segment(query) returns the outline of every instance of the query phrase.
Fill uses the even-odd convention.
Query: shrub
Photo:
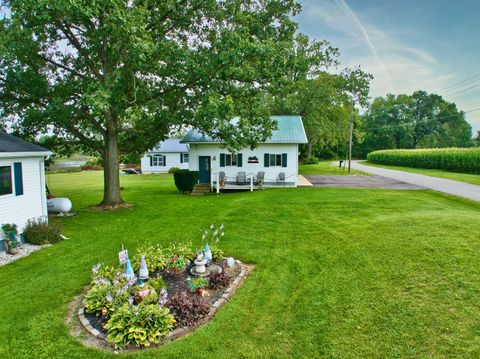
[[[187,259],[191,259],[194,255],[194,251],[192,250],[192,246],[191,242],[173,242],[167,247],[166,251],[168,256],[170,257],[175,256],[182,257]]]
[[[210,289],[218,289],[223,288],[229,285],[231,281],[231,279],[228,275],[227,273],[223,272],[219,273],[215,273],[209,276],[208,279],[208,284]]]
[[[167,308],[161,308],[155,304],[133,306],[126,304],[113,313],[105,328],[107,331],[107,341],[114,344],[116,348],[124,347],[130,344],[137,346],[148,346],[152,343],[159,343],[160,339],[168,334],[173,327],[175,320]]]
[[[384,150],[371,152],[366,156],[369,162],[380,164],[401,166],[423,168],[440,169],[460,172],[473,173],[480,173],[480,148],[440,148],[436,149],[395,150]]]
[[[306,157],[303,161],[304,164],[317,164],[319,163],[319,159],[313,156],[308,156],[310,157]]]
[[[173,167],[169,169],[168,173],[170,174],[174,174],[176,172],[180,171],[181,169],[177,167]]]
[[[194,186],[198,183],[198,171],[181,170],[174,172],[174,181],[177,188],[177,189],[183,193],[192,191]]]
[[[197,321],[203,318],[209,314],[209,307],[205,304],[203,302],[200,297],[194,296],[188,297],[184,291],[175,295],[169,302],[169,306],[176,319],[179,324],[186,326],[190,326],[194,325]]]
[[[52,244],[56,243],[62,240],[61,229],[61,224],[53,222],[49,223],[47,220],[37,219],[38,220],[32,219],[34,220],[29,220],[26,226],[23,231],[24,237],[27,242],[35,245]]]

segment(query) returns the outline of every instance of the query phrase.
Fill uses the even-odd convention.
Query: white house
[[[175,167],[182,169],[188,169],[189,165],[189,153],[187,144],[180,143],[180,139],[167,139],[167,140],[160,142],[159,145],[144,155],[141,160],[141,167],[142,173],[151,173],[168,172],[170,168]]]
[[[199,171],[199,183],[210,183],[211,187],[218,190],[224,177],[223,189],[234,189],[243,188],[252,190],[260,185],[265,187],[288,186],[297,187],[299,144],[308,143],[301,116],[271,116],[277,123],[277,128],[266,142],[260,144],[254,149],[247,148],[232,154],[227,149],[222,147],[220,142],[196,130],[190,130],[180,142],[189,144],[190,163],[188,168],[192,171]]]
[[[0,225],[13,223],[17,225],[19,233],[21,233],[29,219],[47,218],[46,188],[45,183],[44,159],[51,154],[47,149],[30,143],[8,134],[0,130]],[[4,233],[0,229],[0,250],[5,250]]]

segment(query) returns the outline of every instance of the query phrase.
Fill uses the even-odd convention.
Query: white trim
[[[49,156],[53,153],[49,151],[45,151],[43,152],[0,152],[0,158],[16,158],[21,157],[25,158],[34,157],[40,157]]]

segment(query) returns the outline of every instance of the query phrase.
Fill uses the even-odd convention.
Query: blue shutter
[[[24,192],[23,187],[23,182],[22,163],[20,162],[15,162],[14,165],[14,172],[15,194],[16,196],[23,195]]]
[[[237,156],[237,167],[242,167],[243,163],[242,164],[243,157],[241,153],[238,153]]]

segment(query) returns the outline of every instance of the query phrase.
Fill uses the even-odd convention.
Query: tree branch
[[[39,54],[38,53],[38,57],[51,64],[55,66],[71,73],[72,74],[84,79],[88,77],[87,76],[83,74],[79,73],[79,72],[53,60],[43,55]]]

